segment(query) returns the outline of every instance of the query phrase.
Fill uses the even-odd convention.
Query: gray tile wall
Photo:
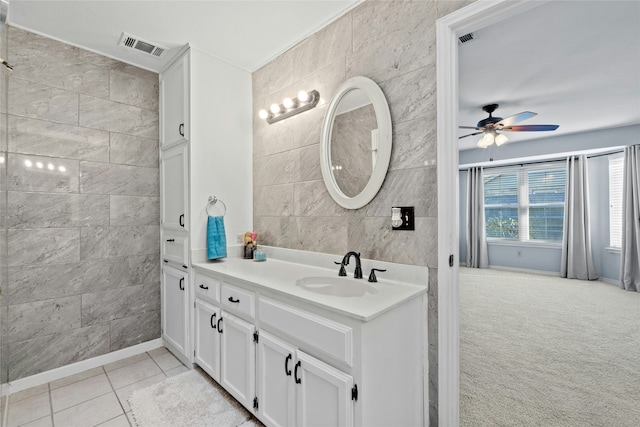
[[[377,1],[369,0],[276,58],[253,74],[254,136],[254,225],[264,244],[341,255],[350,250],[360,251],[364,257],[399,263],[428,266],[430,271],[429,334],[430,417],[432,426],[437,425],[437,217],[436,146],[436,51],[435,20],[471,2],[467,1]],[[390,170],[380,192],[370,204],[358,210],[344,210],[331,199],[324,186],[319,167],[319,143],[322,121],[328,104],[339,85],[357,74],[369,77],[380,85],[390,106],[393,125],[393,148]],[[321,99],[317,108],[272,125],[257,117],[257,111],[295,95],[300,89],[320,91]],[[393,205],[415,206],[416,232],[391,232],[390,213]]]
[[[7,208],[3,217],[8,254],[2,302],[7,305],[3,312],[3,378],[14,380],[160,337],[159,200],[158,150],[158,75],[17,28],[8,28],[8,60],[16,69],[8,78],[7,108],[3,110],[3,157],[3,200]]]

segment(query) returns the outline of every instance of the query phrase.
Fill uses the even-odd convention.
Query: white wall
[[[468,150],[460,152],[460,165],[486,162],[492,157],[496,161],[516,158],[520,160],[539,155],[571,152],[635,144],[640,140],[640,125],[630,126],[535,140],[485,150],[481,149]],[[600,277],[614,281],[619,280],[619,268],[620,258],[619,253],[608,249],[609,239],[609,219],[608,156],[602,156],[588,159],[591,218],[592,251],[595,265]],[[559,247],[529,245],[516,243],[510,244],[488,244],[489,260],[490,265],[559,273],[561,252]],[[466,220],[467,172],[463,170],[460,174],[460,258],[463,263],[466,258]]]
[[[228,64],[192,47],[191,52],[191,166],[191,225],[192,229],[191,250],[206,249],[206,233],[207,215],[205,209],[210,195],[216,196],[226,204],[225,226],[228,246],[235,245],[237,233],[252,230],[252,104],[251,73]],[[221,214],[223,209],[219,206],[210,208],[211,214]]]

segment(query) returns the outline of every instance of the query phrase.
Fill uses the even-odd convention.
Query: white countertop
[[[312,265],[295,262],[288,260],[268,258],[265,262],[257,262],[240,258],[227,258],[220,260],[192,263],[196,270],[213,272],[224,277],[243,281],[259,289],[265,289],[296,298],[305,302],[363,321],[368,321],[412,298],[427,292],[428,272],[427,268],[367,260],[362,260],[363,270],[363,283],[375,287],[377,292],[373,294],[367,293],[358,297],[342,297],[315,293],[296,285],[296,281],[304,277],[338,277],[339,266],[327,261],[334,259],[338,260],[342,257],[323,254],[317,254],[315,261],[324,265],[330,264],[332,268],[323,268]],[[420,276],[420,284],[383,278],[387,273],[378,273],[378,283],[368,283],[367,278],[371,267],[388,269],[390,279]],[[282,258],[289,258],[296,253],[310,254],[308,252],[285,250],[272,248],[266,252],[274,255],[278,255]],[[352,279],[355,262],[352,257],[350,264],[347,268],[348,276]],[[309,254],[305,260],[309,262]]]

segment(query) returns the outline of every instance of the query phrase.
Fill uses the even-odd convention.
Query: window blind
[[[622,236],[622,208],[623,174],[624,170],[623,155],[609,156],[609,215],[610,237],[610,246],[620,248]]]

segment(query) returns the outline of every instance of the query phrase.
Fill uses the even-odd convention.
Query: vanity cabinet
[[[187,272],[164,264],[162,271],[161,301],[162,325],[162,336],[168,348],[184,356],[187,352],[189,341],[188,327],[189,321],[188,315],[189,313],[188,307],[189,303],[188,293],[189,285],[189,277]]]
[[[195,330],[194,361],[243,405],[248,408],[252,408],[255,395],[255,325],[239,317],[252,318],[255,308],[255,299],[252,292],[230,285],[222,280],[195,273]]]
[[[220,308],[212,305],[197,298],[195,304],[195,328],[194,361],[215,380],[220,382],[220,335],[218,331],[218,324],[221,323],[221,317]]]
[[[368,317],[335,310],[315,302],[313,297],[305,299],[287,294],[281,288],[262,286],[259,282],[272,268],[279,281],[285,280],[281,264],[253,263],[238,259],[219,263],[195,265],[196,327],[195,361],[224,388],[267,426],[361,426],[423,425],[428,400],[425,389],[423,363],[425,329],[424,292],[415,292],[405,299],[392,303]],[[380,284],[379,294],[386,293],[382,286],[395,286]],[[218,275],[214,269],[225,271]]]
[[[257,396],[259,401],[258,416],[267,426],[353,426],[353,410],[352,391],[355,391],[352,377],[313,357],[297,349],[292,345],[266,332],[262,332],[259,339],[257,364],[258,378]]]
[[[255,394],[255,345],[254,340],[255,326],[223,310],[221,323],[217,331],[221,334],[220,355],[220,384],[243,405],[248,408],[252,407]]]

